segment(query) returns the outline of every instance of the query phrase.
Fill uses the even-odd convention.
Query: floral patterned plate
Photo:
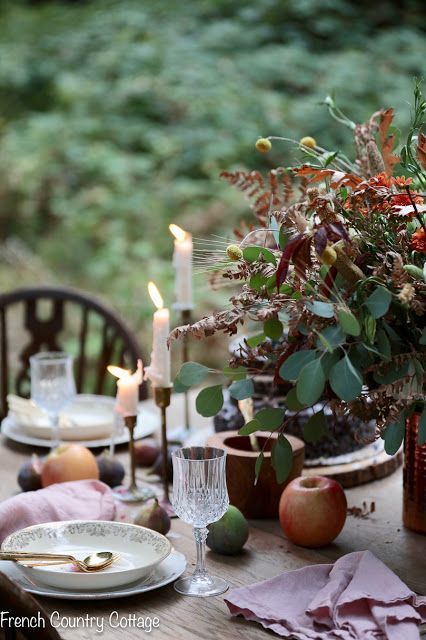
[[[123,585],[145,578],[171,553],[171,544],[166,537],[150,529],[127,523],[102,521],[70,521],[34,525],[13,533],[5,539],[1,547],[1,551],[25,551],[68,554],[82,560],[91,553],[103,551],[111,551],[119,554],[120,558],[109,567],[99,572],[87,573],[79,571],[71,564],[28,568],[18,564],[19,570],[32,580],[58,588],[76,591],[106,589]]]
[[[63,590],[36,582],[23,573],[18,566],[10,562],[0,561],[0,571],[15,581],[24,590],[35,595],[66,600],[102,600],[128,597],[157,589],[173,582],[182,575],[186,567],[186,560],[183,554],[174,551],[156,567],[150,576],[142,578],[132,583],[112,588],[92,591],[80,590]]]

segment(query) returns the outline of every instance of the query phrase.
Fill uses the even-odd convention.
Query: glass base
[[[155,497],[156,493],[149,487],[143,486],[139,486],[134,489],[128,487],[120,486],[113,489],[113,495],[117,500],[128,503],[134,503],[146,501],[151,498]]]
[[[223,578],[207,575],[203,577],[190,576],[185,578],[182,578],[175,582],[174,587],[177,592],[183,595],[199,597],[205,597],[218,595],[228,591],[229,585]]]

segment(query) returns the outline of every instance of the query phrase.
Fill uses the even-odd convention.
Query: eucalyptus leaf
[[[326,417],[323,410],[321,410],[311,416],[303,428],[303,437],[306,442],[316,442],[322,438],[328,431],[328,427]]]
[[[395,455],[400,448],[402,444],[404,438],[405,432],[405,420],[401,418],[398,422],[388,425],[382,437],[384,441],[385,450],[388,455]]]
[[[259,477],[261,469],[264,459],[264,454],[265,453],[261,452],[260,453],[256,460],[255,465],[255,484],[257,484],[257,481]]]
[[[212,417],[218,413],[222,407],[224,401],[222,385],[216,385],[207,387],[199,393],[196,399],[196,408],[198,413],[204,417]]]
[[[315,300],[311,302],[306,302],[305,306],[309,311],[318,316],[324,318],[332,318],[334,315],[334,306],[333,304]]]
[[[241,380],[245,378],[247,374],[247,370],[245,367],[241,366],[236,367],[232,367],[226,366],[223,370],[224,375],[234,380]]]
[[[385,315],[389,309],[390,304],[392,299],[392,295],[389,290],[382,286],[378,286],[365,302],[365,304],[373,317],[373,318],[377,319]]]
[[[256,413],[255,418],[260,424],[263,430],[274,430],[280,427],[284,419],[285,411],[284,409],[276,408],[266,408],[261,410]]]
[[[339,398],[345,401],[350,401],[355,399],[361,392],[363,383],[361,374],[353,365],[349,357],[346,355],[332,367],[329,378],[330,384],[333,390]]]
[[[420,338],[419,343],[421,345],[426,345],[426,327],[424,327],[422,331],[422,334]]]
[[[283,331],[283,325],[279,319],[275,318],[264,321],[264,335],[274,340],[278,340],[282,337]]]
[[[296,388],[292,388],[286,395],[286,405],[289,411],[295,412],[299,411],[304,408],[305,404],[304,406],[299,400],[297,396],[297,392]]]
[[[316,350],[301,350],[303,351],[298,351],[290,355],[281,366],[279,372],[280,377],[284,380],[295,380],[297,379],[302,368],[317,357],[318,353]]]
[[[371,314],[367,314],[364,318],[363,323],[363,327],[365,335],[369,343],[373,344],[375,338],[376,330],[376,320]]]
[[[178,375],[175,379],[173,387],[175,393],[183,393],[187,392],[190,388],[189,386],[183,384],[180,379]]]
[[[276,258],[274,254],[269,250],[263,247],[255,246],[249,246],[243,249],[243,254],[244,260],[247,262],[252,263],[258,260],[261,255],[266,263],[276,264]]]
[[[271,452],[271,464],[275,471],[276,477],[278,484],[282,484],[288,477],[292,469],[293,463],[293,454],[290,442],[281,433]]]
[[[255,347],[265,341],[265,336],[262,332],[262,334],[258,334],[254,336],[247,338],[247,344],[251,347]]]
[[[391,344],[387,334],[384,329],[380,329],[376,335],[376,340],[378,348],[380,354],[383,359],[388,360],[391,358]]]
[[[246,436],[251,434],[261,429],[260,424],[256,419],[255,419],[248,422],[239,429],[239,435]]]
[[[267,284],[268,278],[261,273],[255,273],[250,279],[249,284],[250,288],[256,291],[259,291]]]
[[[209,372],[208,367],[195,362],[187,362],[182,365],[180,370],[177,376],[179,379],[180,383],[188,387],[199,384],[205,379]]]
[[[253,382],[251,378],[245,378],[247,379],[237,380],[232,383],[229,388],[229,392],[232,397],[237,400],[243,400],[249,398],[253,395],[254,391],[254,386]]]
[[[331,353],[335,349],[346,342],[346,336],[339,325],[334,326],[326,327],[322,332],[318,334],[317,346],[320,348],[325,349]]]
[[[359,323],[357,319],[351,311],[347,309],[342,309],[338,311],[338,317],[339,323],[343,331],[347,334],[351,335],[355,337],[359,336],[361,332],[361,328]]]
[[[313,405],[321,396],[323,392],[326,380],[320,359],[317,359],[305,365],[299,374],[296,387],[297,391],[297,396],[300,402],[308,406]]]

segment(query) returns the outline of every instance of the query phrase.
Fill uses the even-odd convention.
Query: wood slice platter
[[[387,476],[394,472],[402,463],[403,457],[402,449],[393,456],[389,456],[384,450],[372,456],[361,459],[354,460],[339,464],[323,465],[304,467],[302,475],[307,476],[322,475],[336,480],[345,488],[349,488],[373,481]]]

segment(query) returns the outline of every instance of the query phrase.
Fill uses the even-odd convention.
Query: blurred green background
[[[175,1],[171,0],[103,0],[80,2],[0,1],[0,172],[1,249],[0,285],[4,291],[20,284],[50,283],[81,287],[105,299],[125,316],[148,350],[152,308],[146,293],[147,280],[155,279],[169,303],[173,298],[172,242],[167,226],[172,220],[204,239],[215,233],[227,235],[239,218],[250,215],[245,201],[219,178],[219,171],[238,168],[267,169],[277,164],[290,164],[295,154],[289,147],[275,145],[271,154],[263,157],[253,149],[258,135],[314,136],[323,147],[351,149],[351,133],[335,124],[319,102],[334,91],[339,105],[353,120],[362,121],[381,106],[394,106],[398,111],[397,125],[403,130],[407,125],[414,76],[421,75],[426,53],[424,1],[260,0],[253,2],[214,0]],[[210,296],[203,275],[196,275],[197,316],[226,299],[226,289]]]

